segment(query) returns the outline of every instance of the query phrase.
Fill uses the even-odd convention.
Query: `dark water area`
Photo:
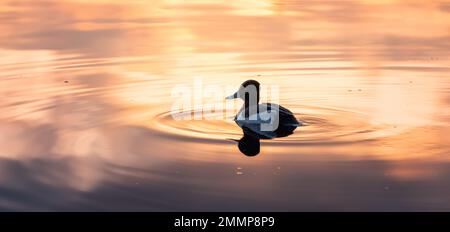
[[[7,1],[0,2],[0,206],[1,211],[351,211],[450,211],[450,2],[442,1],[279,1],[230,1],[222,4],[215,1],[94,1],[75,0],[53,1]],[[256,79],[264,86],[277,86],[279,103],[293,112],[302,125],[287,137],[261,141],[259,155],[248,158],[239,151],[236,141],[242,137],[242,131],[232,120],[242,101],[224,101],[246,79]],[[183,85],[195,97],[197,87],[215,86],[199,95],[200,103],[232,107],[211,112],[201,112],[199,118],[175,120],[173,89]],[[182,110],[188,116],[200,111],[194,103]],[[270,100],[268,91],[262,91],[262,102]]]

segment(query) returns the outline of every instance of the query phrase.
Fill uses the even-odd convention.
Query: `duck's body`
[[[259,83],[253,80],[249,80],[244,82],[236,93],[226,98],[228,99],[239,98],[244,99],[244,105],[235,117],[235,121],[243,130],[245,135],[254,137],[260,139],[270,139],[287,136],[293,133],[296,128],[301,125],[295,117],[293,113],[287,109],[277,104],[267,103],[258,104],[259,100]]]
[[[285,108],[279,105],[271,103],[263,103],[257,105],[256,110],[252,111],[252,106],[246,108],[244,107],[239,111],[234,120],[237,124],[239,126],[243,129],[246,134],[262,139],[272,139],[278,137],[284,137],[289,135],[293,133],[296,128],[301,125],[295,117],[292,112]],[[262,124],[266,124],[269,128],[273,128],[273,130],[262,130],[261,127]],[[256,112],[256,114],[249,114],[249,112]],[[248,115],[248,117],[244,116]]]

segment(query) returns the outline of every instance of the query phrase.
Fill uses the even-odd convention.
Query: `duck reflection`
[[[238,147],[240,151],[244,154],[248,156],[255,156],[259,154],[260,150],[260,139],[250,135],[244,133],[244,135],[240,140],[236,140],[238,143]]]
[[[245,101],[243,106],[234,119],[238,126],[242,128],[244,136],[238,141],[239,150],[244,154],[248,156],[254,156],[260,153],[260,139],[270,139],[288,136],[291,135],[296,128],[301,125],[295,117],[293,113],[287,109],[279,105],[271,103],[265,103],[259,104],[260,88],[260,84],[254,80],[247,80],[242,84],[237,92],[226,98],[229,99],[239,98]]]

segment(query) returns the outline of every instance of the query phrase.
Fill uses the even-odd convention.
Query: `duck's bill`
[[[233,94],[225,98],[228,99],[233,99],[238,98],[238,93],[237,92]]]

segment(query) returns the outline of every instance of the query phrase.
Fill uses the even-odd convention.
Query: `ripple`
[[[295,113],[296,118],[303,124],[293,132],[293,134],[287,137],[279,138],[272,140],[263,140],[266,142],[273,145],[317,144],[338,143],[351,143],[360,142],[377,139],[392,127],[385,125],[377,125],[371,124],[366,114],[346,109],[300,105],[286,105],[290,109]],[[242,137],[242,130],[233,122],[232,117],[222,120],[210,120],[206,119],[196,120],[177,120],[172,117],[172,112],[168,111],[155,115],[149,126],[161,135],[174,140],[179,139],[202,143],[225,143],[230,139],[238,139]],[[220,116],[221,112],[204,114],[204,117],[215,117]],[[192,115],[199,111],[193,110],[187,110],[181,113]]]

